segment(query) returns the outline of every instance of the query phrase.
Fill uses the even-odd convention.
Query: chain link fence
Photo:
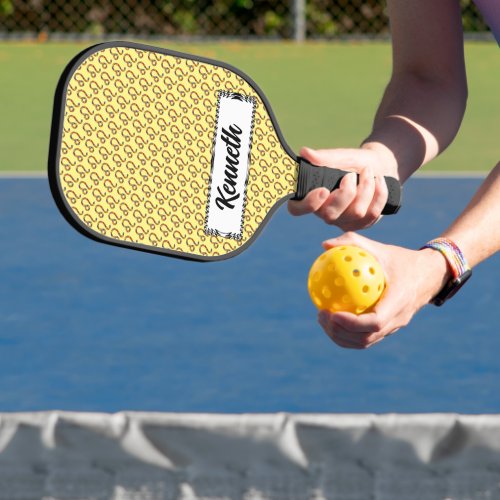
[[[177,0],[165,0],[0,0],[0,38],[35,37],[41,38],[82,37],[109,37],[117,35],[148,37],[217,37],[301,39],[306,38],[335,38],[350,35],[367,36],[385,36],[388,32],[388,20],[385,13],[385,2],[381,0]],[[471,0],[461,0],[464,28],[467,32],[486,33],[488,29]]]

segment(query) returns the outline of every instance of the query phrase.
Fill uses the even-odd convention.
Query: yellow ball
[[[329,249],[317,258],[310,270],[308,280],[308,288],[312,301],[319,309],[333,312],[346,311],[358,314],[368,312],[377,302],[382,294],[385,287],[385,281],[383,269],[375,257],[365,250],[355,246],[341,246]]]

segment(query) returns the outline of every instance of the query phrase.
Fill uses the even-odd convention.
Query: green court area
[[[152,42],[176,50],[193,53],[229,62],[249,74],[265,92],[272,105],[287,142],[297,151],[303,145],[314,147],[356,147],[370,131],[373,116],[391,71],[391,51],[389,42],[366,42],[308,43],[301,45],[279,42],[164,43]],[[53,94],[59,76],[67,62],[78,52],[92,43],[11,43],[0,43],[0,171],[44,171],[46,166]],[[469,83],[469,104],[463,126],[453,145],[439,158],[427,166],[425,170],[454,171],[489,170],[498,160],[498,131],[500,127],[497,86],[500,79],[500,65],[498,61],[498,47],[493,43],[470,43],[465,44]]]

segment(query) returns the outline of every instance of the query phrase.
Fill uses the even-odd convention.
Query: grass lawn
[[[170,48],[227,61],[249,74],[260,86],[269,98],[287,142],[297,151],[303,145],[314,147],[356,147],[369,132],[372,118],[391,70],[390,44],[386,43],[309,43],[305,44],[256,42],[250,43],[223,42],[225,43],[167,44]],[[53,94],[59,75],[70,58],[91,43],[0,43],[0,171],[43,171],[46,167]],[[500,65],[498,61],[498,47],[493,43],[471,43],[465,45],[469,80],[469,104],[462,128],[453,145],[439,158],[427,166],[425,170],[489,170],[499,158],[498,135],[500,128],[500,114],[497,85],[500,80]]]

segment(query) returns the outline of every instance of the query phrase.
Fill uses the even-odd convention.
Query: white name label
[[[216,129],[214,139],[211,176],[206,217],[205,232],[238,240],[242,238],[243,217],[246,199],[246,192],[255,106],[255,98],[225,91],[220,91],[218,100]]]

